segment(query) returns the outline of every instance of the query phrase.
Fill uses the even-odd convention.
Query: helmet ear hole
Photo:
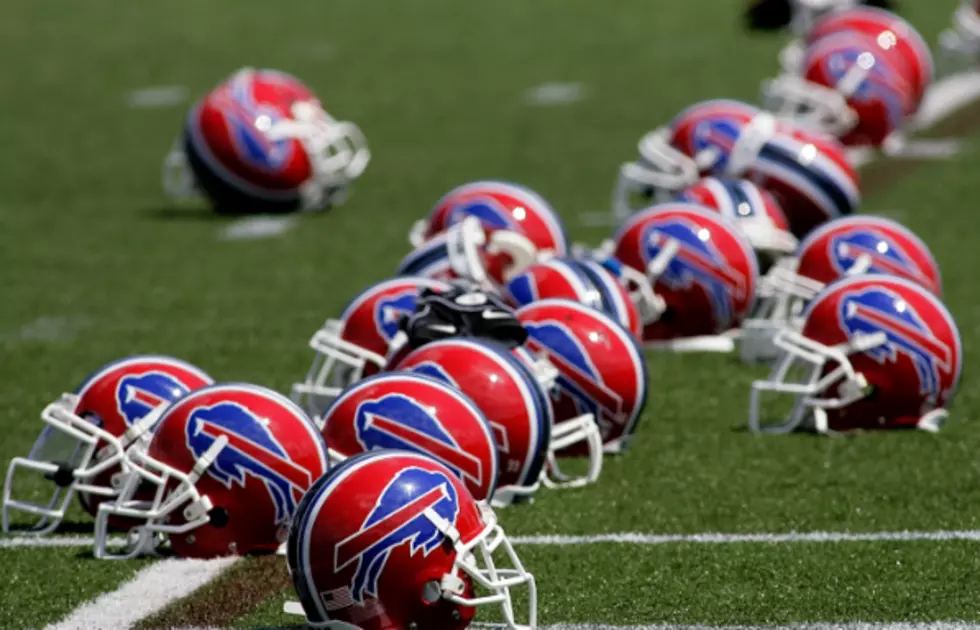
[[[209,524],[219,528],[224,527],[229,523],[229,516],[226,510],[220,507],[215,507],[209,513]]]
[[[442,595],[440,584],[435,580],[429,580],[423,585],[421,597],[423,602],[427,605],[432,605],[436,603],[441,599]]]

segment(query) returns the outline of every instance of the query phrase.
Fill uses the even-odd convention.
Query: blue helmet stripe
[[[801,165],[791,152],[770,142],[764,145],[759,154],[760,160],[767,160],[783,168],[792,172],[799,177],[806,180],[820,191],[833,203],[835,215],[850,214],[853,209],[851,201],[845,191],[834,182],[832,178],[818,169]]]

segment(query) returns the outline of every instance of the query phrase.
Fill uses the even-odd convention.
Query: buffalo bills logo
[[[539,294],[537,286],[536,278],[532,272],[526,271],[513,278],[506,286],[508,296],[516,305],[526,305],[536,300]]]
[[[404,545],[409,545],[409,553],[427,555],[440,546],[445,536],[428,515],[434,514],[450,525],[454,525],[459,511],[459,502],[455,487],[444,474],[415,467],[410,467],[401,471],[386,486],[372,510],[357,532],[339,542],[334,549],[333,567],[336,574],[356,563],[356,568],[350,586],[350,595],[354,603],[362,604],[366,595],[377,597],[379,579],[392,551]]]
[[[624,425],[628,418],[628,411],[622,397],[604,383],[602,376],[589,355],[588,351],[568,329],[564,324],[555,321],[525,323],[529,334],[528,345],[534,352],[545,352],[559,372],[555,387],[550,393],[558,408],[563,397],[569,397],[579,414],[591,413],[596,419],[605,438],[615,426]]]
[[[907,253],[893,241],[880,232],[864,229],[855,229],[838,234],[829,240],[829,256],[834,269],[841,274],[847,274],[860,258],[866,257],[871,263],[867,271],[908,277],[926,286],[932,285]]]
[[[953,350],[944,342],[936,337],[922,318],[901,296],[882,288],[873,288],[846,294],[841,299],[838,314],[839,321],[850,337],[885,332],[887,342],[864,352],[880,363],[887,361],[895,362],[900,354],[907,356],[914,365],[920,381],[920,394],[928,396],[931,401],[937,400],[942,391],[942,374],[949,374],[953,366]]]
[[[229,134],[237,153],[247,165],[274,173],[281,171],[292,157],[293,151],[293,140],[289,138],[273,140],[268,133],[276,123],[283,119],[282,114],[274,107],[257,103],[254,97],[254,80],[251,73],[240,73],[233,78],[228,86],[216,93],[214,97],[227,123]],[[275,80],[264,76],[265,81]]]
[[[462,221],[469,216],[475,216],[486,229],[503,229],[519,231],[519,227],[514,221],[509,211],[492,196],[472,198],[454,205],[449,212],[446,218],[447,225],[453,225]]]
[[[711,240],[711,234],[707,229],[688,219],[676,218],[651,224],[642,234],[642,252],[646,263],[653,261],[670,240],[677,241],[678,250],[657,280],[675,291],[688,290],[696,285],[702,289],[710,302],[718,330],[729,329],[733,323],[735,307],[733,300],[743,301],[748,298],[749,282],[745,275],[733,267]]]
[[[384,296],[377,301],[374,310],[374,321],[377,329],[385,340],[390,341],[398,331],[399,324],[402,317],[415,311],[417,293],[415,288],[411,288],[399,293]]]
[[[390,394],[379,399],[366,401],[358,405],[355,415],[355,430],[358,442],[365,450],[387,448],[420,452],[441,461],[454,471],[460,478],[476,487],[484,487],[486,483],[484,466],[478,457],[461,449],[457,441],[433,413],[409,397],[398,394]]]
[[[905,116],[905,95],[898,87],[904,85],[904,81],[882,56],[875,56],[861,48],[844,48],[833,52],[821,60],[822,69],[836,87],[855,67],[867,70],[867,75],[848,98],[852,101],[860,104],[881,103],[887,116],[892,129],[899,127]]]
[[[441,365],[432,361],[425,361],[416,364],[408,368],[408,371],[412,372],[433,378],[449,385],[457,390],[461,390],[457,383]],[[488,419],[488,423],[491,429],[498,451],[503,454],[509,453],[509,442],[507,432],[503,425]]]
[[[188,393],[189,388],[170,374],[158,370],[144,373],[125,376],[119,380],[116,389],[116,397],[117,409],[129,426],[148,415],[152,411],[161,405],[171,403]]]
[[[717,154],[715,160],[706,170],[714,172],[721,172],[726,168],[729,157],[739,139],[742,127],[742,123],[736,119],[724,117],[711,117],[694,125],[691,136],[691,144],[696,155],[706,151],[713,151]]]
[[[261,419],[245,408],[235,403],[226,402],[207,407],[200,407],[191,411],[187,424],[187,445],[198,459],[223,435],[228,441],[207,470],[207,474],[230,489],[233,483],[244,487],[249,476],[264,484],[275,506],[275,521],[282,524],[291,517],[300,498],[313,481],[308,470],[292,461],[289,455],[267,427],[268,421]]]

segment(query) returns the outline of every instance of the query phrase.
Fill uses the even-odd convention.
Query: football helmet
[[[971,62],[975,61],[980,54],[980,0],[962,0],[953,15],[952,27],[940,33],[940,45],[944,54],[950,58],[964,58]]]
[[[458,389],[471,398],[486,416],[493,433],[498,452],[499,474],[492,502],[498,506],[508,505],[517,497],[529,497],[539,488],[552,438],[553,412],[542,387],[525,364],[501,346],[477,339],[451,338],[428,343],[409,354],[393,368],[422,374],[438,379]],[[583,430],[581,440],[589,439]]]
[[[556,426],[579,417],[590,416],[597,420],[606,453],[620,453],[624,451],[635,430],[646,401],[647,383],[646,363],[634,340],[622,326],[603,313],[574,301],[562,299],[542,299],[523,306],[518,310],[518,317],[529,333],[526,345],[531,351],[548,359],[558,372],[555,386],[549,390]],[[557,468],[554,455],[583,454],[580,443],[565,450],[552,447],[549,453],[551,467]]]
[[[488,180],[468,183],[453,189],[439,200],[426,219],[418,221],[412,227],[409,238],[410,244],[417,248],[434,236],[444,232],[457,223],[470,216],[476,217],[488,233],[488,245],[494,242],[494,233],[500,231],[523,237],[536,252],[550,252],[554,255],[566,255],[568,248],[568,241],[563,224],[559,215],[544,198],[528,188],[512,183]],[[503,236],[516,241],[516,236]]]
[[[679,350],[733,350],[732,340],[720,335],[738,326],[748,314],[754,299],[758,274],[756,257],[750,245],[732,220],[695,204],[672,202],[654,206],[632,217],[621,227],[614,240],[615,256],[625,264],[647,275],[655,293],[663,300],[666,308],[658,320],[645,326],[642,338],[645,345]]]
[[[333,403],[323,417],[322,432],[332,465],[359,453],[387,448],[414,451],[440,461],[458,476],[476,500],[490,500],[497,477],[497,451],[487,419],[471,399],[443,382],[417,374],[402,372],[387,372],[370,377],[346,389]]]
[[[77,492],[83,508],[94,516],[100,503],[115,496],[118,491],[113,479],[119,474],[125,451],[140,440],[148,438],[156,421],[167,406],[188,393],[214,382],[208,375],[193,365],[172,357],[153,355],[138,355],[115,361],[101,367],[86,378],[74,393],[66,393],[45,407],[41,414],[44,426],[27,457],[14,457],[8,468],[4,488],[2,512],[3,532],[12,532],[11,511],[29,514],[35,519],[31,528],[17,533],[47,534],[60,525],[72,496]],[[18,471],[44,478],[45,493],[51,499],[39,502],[26,500],[24,491],[15,491],[15,478],[24,478]]]
[[[639,160],[622,164],[613,194],[613,210],[617,219],[622,221],[635,211],[648,207],[655,200],[661,201],[698,181],[701,177],[709,174],[739,176],[757,153],[759,148],[774,132],[776,123],[771,115],[743,102],[719,99],[699,102],[683,110],[668,124],[644,135],[638,144]]]
[[[843,32],[854,32],[868,37],[878,45],[877,50],[888,58],[895,67],[904,68],[912,94],[913,111],[917,110],[934,77],[934,66],[930,48],[919,32],[906,20],[885,9],[868,6],[862,6],[829,13],[814,22],[803,37],[790,44],[781,55],[781,61],[786,71],[799,74],[806,48],[824,37]]]
[[[708,175],[749,179],[773,193],[785,213],[794,236],[801,237],[818,224],[831,218],[852,213],[860,201],[858,176],[846,156],[844,147],[831,136],[807,132],[788,123],[779,123],[772,114],[738,101],[714,100],[696,104],[683,111],[669,125],[644,136],[639,145],[640,160],[622,165],[613,196],[613,215],[624,221],[632,212],[649,206],[651,200],[664,201]]]
[[[941,280],[939,268],[928,246],[905,226],[886,218],[860,215],[828,222],[810,234],[801,245],[795,257],[769,270],[760,283],[757,304],[752,316],[743,323],[741,339],[742,359],[748,362],[773,359],[778,351],[772,343],[773,336],[783,328],[800,329],[806,303],[827,285],[843,277],[867,273],[880,273],[903,277],[918,284],[939,297],[941,293]]]
[[[846,145],[882,146],[887,138],[904,126],[907,118],[915,113],[917,106],[913,77],[901,57],[888,52],[892,41],[849,30],[843,30],[823,36],[807,46],[803,55],[799,74],[784,74],[764,83],[765,98],[769,109],[803,127],[822,131],[836,136]]]
[[[385,450],[355,456],[334,468],[313,487],[302,500],[290,530],[287,551],[288,568],[300,602],[287,602],[285,612],[304,615],[309,626],[342,630],[380,630],[416,628],[459,630],[468,626],[478,610],[498,605],[507,629],[536,629],[536,593],[534,577],[524,569],[511,543],[497,523],[497,517],[486,503],[475,500],[453,472],[437,461],[412,452]],[[516,624],[512,589],[527,588],[527,625]]]
[[[627,290],[609,270],[594,260],[568,257],[555,257],[543,262],[532,265],[510,280],[502,289],[502,295],[511,304],[518,307],[543,299],[552,298],[570,299],[608,314],[638,339],[642,331],[642,324],[638,309]]]
[[[773,339],[780,352],[769,378],[752,383],[749,420],[752,431],[784,432],[803,427],[823,432],[878,428],[916,428],[936,432],[945,421],[960,378],[963,349],[955,322],[941,301],[919,285],[897,276],[861,275],[842,279],[828,286],[809,303],[801,330],[783,329]],[[775,425],[762,425],[760,408],[762,393],[792,394],[796,403],[785,422]]]
[[[707,177],[680,192],[676,197],[677,201],[697,204],[714,210],[734,220],[763,262],[770,263],[783,256],[793,254],[799,243],[789,230],[788,220],[780,205],[770,193],[748,180]]]
[[[345,387],[384,368],[392,342],[399,330],[401,317],[414,311],[419,293],[424,289],[439,291],[450,290],[450,285],[439,281],[417,277],[399,277],[380,282],[364,290],[347,305],[338,319],[328,319],[309,341],[309,346],[316,354],[303,382],[294,383],[291,396],[313,419],[318,419],[329,404]]]
[[[222,82],[191,108],[182,131],[164,162],[163,187],[172,198],[192,197],[204,193],[220,212],[268,212],[321,209],[342,202],[350,183],[362,174],[371,158],[364,136],[354,123],[334,120],[322,107],[315,94],[299,80],[283,72],[245,67]]]
[[[490,231],[484,228],[476,217],[467,216],[444,231],[428,239],[404,257],[397,267],[395,275],[409,275],[446,280],[458,280],[488,290],[496,290],[499,286],[531,264],[539,257],[539,252],[523,235],[507,230]]]
[[[160,418],[149,443],[143,448],[130,448],[125,454],[121,489],[116,500],[100,505],[96,519],[95,557],[119,559],[154,553],[166,537],[173,552],[180,557],[203,558],[259,552],[275,552],[284,541],[288,524],[302,495],[328,468],[326,446],[311,419],[285,397],[262,386],[230,383],[212,385],[192,392],[168,408]],[[129,518],[138,523],[130,532],[127,547],[117,551],[107,536],[109,517]],[[151,500],[139,500],[135,497],[146,488],[152,488]]]

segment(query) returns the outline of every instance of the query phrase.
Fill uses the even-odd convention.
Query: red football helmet
[[[639,160],[622,164],[613,194],[613,209],[615,217],[622,221],[635,211],[648,207],[655,200],[661,200],[692,185],[707,174],[738,176],[758,151],[758,146],[771,135],[775,127],[775,120],[771,115],[743,102],[731,100],[708,100],[692,105],[681,112],[668,124],[644,135],[638,144]]]
[[[605,452],[620,453],[628,446],[646,402],[647,380],[646,363],[634,340],[623,327],[606,315],[573,301],[561,299],[546,299],[533,302],[520,308],[516,314],[530,335],[526,344],[530,350],[543,356],[559,371],[555,385],[550,391],[556,429],[564,423],[590,415],[599,425]],[[550,455],[583,454],[580,444],[571,449],[561,450],[553,443]],[[553,456],[549,463],[557,470]]]
[[[174,198],[194,196],[203,191],[220,212],[260,212],[319,209],[342,202],[349,184],[363,173],[370,159],[370,153],[360,129],[354,123],[337,121],[325,112],[315,94],[296,78],[278,71],[243,68],[221,83],[194,105],[189,114],[183,132],[164,162],[164,190]]]
[[[563,224],[559,215],[544,198],[528,188],[512,183],[497,181],[477,181],[460,186],[452,190],[439,200],[426,219],[416,222],[411,231],[409,240],[412,247],[418,247],[433,236],[444,232],[451,226],[470,216],[476,217],[490,235],[498,231],[509,232],[522,236],[539,252],[551,252],[554,256],[567,254],[568,243]]]
[[[174,553],[181,557],[201,558],[257,552],[275,552],[285,539],[286,529],[300,499],[313,482],[328,471],[327,449],[312,420],[284,396],[264,387],[241,384],[217,384],[192,392],[168,408],[161,417],[147,446],[126,451],[121,491],[115,501],[101,504],[96,519],[96,558],[130,558],[153,552],[166,536]],[[139,524],[130,531],[130,545],[119,553],[109,547],[108,521],[112,516],[135,520]],[[152,500],[135,500],[136,493],[146,487],[153,488]]]
[[[676,200],[696,204],[713,209],[734,220],[762,260],[770,263],[785,255],[792,254],[798,246],[797,240],[789,230],[788,220],[777,200],[767,191],[748,180],[708,177],[687,188],[677,195]]]
[[[292,385],[292,398],[302,406],[311,417],[318,419],[332,400],[336,398],[345,387],[383,369],[402,316],[415,310],[417,296],[422,289],[448,290],[449,284],[429,279],[414,277],[399,277],[380,282],[364,290],[347,305],[338,319],[328,319],[310,340],[309,345],[316,353],[312,364],[303,382]]]
[[[94,517],[100,504],[119,493],[112,479],[119,474],[125,451],[139,441],[148,438],[156,421],[167,406],[188,393],[213,382],[209,376],[195,366],[171,357],[151,355],[137,355],[109,363],[88,376],[73,394],[64,394],[42,410],[41,418],[45,425],[27,457],[15,457],[9,465],[3,495],[2,520],[4,533],[11,532],[10,511],[26,513],[35,518],[33,526],[21,533],[47,534],[58,528],[72,495],[77,491],[82,506]],[[15,498],[14,481],[19,470],[43,477],[48,483],[50,500],[41,503]]]
[[[732,342],[721,334],[738,326],[749,311],[754,300],[758,271],[755,254],[732,220],[695,204],[673,202],[658,205],[634,216],[620,229],[615,238],[615,256],[625,264],[646,274],[656,294],[662,298],[666,308],[659,319],[643,328],[643,341],[651,346],[701,350],[732,350]]]
[[[890,53],[891,41],[851,30],[842,30],[822,37],[807,46],[803,55],[799,74],[785,74],[767,82],[765,89],[767,104],[770,109],[804,127],[825,132],[840,138],[843,144],[881,146],[887,138],[904,126],[907,118],[915,113],[918,105],[913,73],[901,57]]]
[[[796,237],[802,238],[818,225],[835,218],[852,214],[860,204],[860,181],[858,173],[848,158],[844,146],[831,136],[794,127],[788,124],[781,124],[778,130],[762,148],[751,168],[747,170],[745,176],[772,193],[780,204],[789,222],[791,230]]]
[[[398,265],[395,275],[400,276],[408,275],[449,281],[456,280],[465,281],[486,290],[493,291],[538,259],[550,256],[550,252],[541,252],[523,235],[507,230],[488,231],[475,216],[468,216],[450,226],[444,231],[431,237],[407,254]]]
[[[525,570],[490,506],[476,500],[450,470],[432,458],[405,451],[381,450],[350,458],[316,483],[302,500],[290,530],[287,551],[288,568],[300,602],[287,602],[285,612],[304,615],[309,626],[354,630],[386,630],[415,628],[460,630],[469,626],[479,607],[498,605],[507,628],[528,630],[536,626],[536,590],[533,576]],[[511,588],[526,587],[528,606],[527,625],[517,625]],[[499,556],[506,556],[506,565],[499,566]]]
[[[443,382],[417,374],[402,372],[389,372],[370,377],[346,389],[329,408],[323,418],[322,432],[332,465],[359,453],[386,448],[419,452],[443,463],[461,479],[476,500],[490,500],[497,478],[497,451],[487,419],[471,399]]]
[[[913,97],[913,111],[917,109],[933,79],[934,69],[930,48],[919,32],[907,21],[892,12],[874,7],[864,6],[831,13],[816,22],[806,35],[804,44],[809,45],[829,35],[848,31],[863,34],[876,42],[881,53],[889,57],[895,66],[908,69],[908,78]]]
[[[432,377],[456,387],[474,401],[488,419],[498,450],[499,470],[494,505],[506,505],[516,497],[532,495],[539,487],[552,434],[553,414],[545,393],[528,368],[510,352],[492,343],[468,338],[451,338],[428,343],[410,353],[393,368],[409,371]]]
[[[542,299],[553,298],[569,299],[599,310],[611,316],[638,339],[643,331],[639,311],[626,288],[610,271],[594,260],[578,258],[555,257],[530,266],[510,280],[501,290],[503,297],[516,308]]]
[[[743,360],[750,361],[773,358],[778,353],[771,340],[777,332],[787,327],[798,331],[802,325],[802,314],[807,302],[827,285],[843,277],[867,273],[881,273],[905,278],[923,287],[938,297],[941,293],[940,270],[928,246],[907,228],[894,221],[885,218],[860,215],[828,222],[810,234],[801,245],[795,257],[769,270],[761,282],[755,312],[743,324],[741,343]]]
[[[756,431],[784,432],[808,425],[820,432],[868,428],[917,428],[936,432],[946,418],[960,378],[962,349],[956,324],[939,299],[920,286],[898,276],[862,275],[838,280],[815,297],[808,306],[801,331],[786,329],[777,333],[774,341],[780,352],[769,378],[753,383],[750,408],[750,427]],[[760,397],[765,392],[792,394],[796,403],[784,424],[763,426],[760,415]],[[797,380],[801,368],[806,370],[804,378]]]
[[[818,224],[831,218],[852,213],[860,201],[858,175],[847,159],[844,147],[832,137],[804,131],[786,123],[778,123],[773,115],[738,101],[707,101],[687,108],[668,126],[647,134],[640,142],[640,160],[622,165],[614,196],[614,214],[622,221],[637,209],[647,207],[653,198],[665,200],[708,175],[749,179],[773,193],[785,213],[794,236],[801,237]],[[639,196],[640,206],[633,202]]]

